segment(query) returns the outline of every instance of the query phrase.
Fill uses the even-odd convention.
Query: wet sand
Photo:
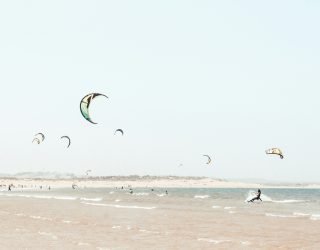
[[[1,227],[0,232],[1,238],[0,249],[279,249],[320,249],[320,221],[307,219],[303,217],[291,218],[284,218],[265,215],[253,212],[248,213],[231,206],[212,208],[212,202],[205,199],[195,199],[191,201],[185,198],[162,197],[146,199],[142,197],[124,194],[120,197],[114,196],[107,201],[85,200],[74,200],[66,198],[62,200],[54,199],[40,199],[10,196],[0,196],[1,205],[0,214]],[[258,205],[247,209],[262,209]],[[118,198],[125,199],[125,196],[127,200],[114,200]]]

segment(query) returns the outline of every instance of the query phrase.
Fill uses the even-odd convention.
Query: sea
[[[320,189],[268,188],[262,190],[261,201],[253,202],[247,202],[257,190],[238,188],[133,188],[129,186],[111,188],[50,188],[46,187],[29,189],[23,188],[10,191],[4,190],[0,191],[0,219],[1,223],[0,236],[0,249],[184,249],[320,249]]]

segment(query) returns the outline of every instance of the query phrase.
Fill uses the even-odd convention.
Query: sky
[[[28,171],[54,171],[81,174],[90,168],[93,175],[165,175],[202,176],[231,179],[251,178],[301,182],[316,182],[320,180],[320,124],[319,111],[320,74],[319,67],[320,49],[319,16],[320,3],[316,1],[233,1],[92,1],[70,0],[40,1],[1,1],[0,7],[0,81],[2,114],[1,118],[0,173],[14,173]],[[87,122],[80,113],[79,104],[83,96],[94,92],[103,93],[110,98],[96,98],[90,107],[90,116],[96,125]],[[284,160],[265,154],[265,150],[272,147],[280,147],[284,153]],[[45,133],[46,140],[40,145],[31,143],[34,135],[39,132]],[[66,141],[59,138],[67,134],[72,140],[70,148],[66,148]],[[206,165],[204,154],[212,156],[212,165]],[[124,130],[124,136],[112,134],[119,128]]]

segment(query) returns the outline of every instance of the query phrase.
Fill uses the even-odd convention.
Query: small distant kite
[[[265,151],[267,153],[265,154],[270,154],[279,155],[282,160],[284,157],[282,151],[278,148],[272,148],[270,149],[269,149]]]
[[[117,132],[120,132],[122,135],[123,137],[124,133],[122,129],[117,129],[114,133],[115,136]]]
[[[91,103],[92,100],[99,96],[103,96],[107,98],[109,98],[106,95],[98,93],[92,93],[83,97],[80,103],[80,110],[83,117],[88,121],[94,124],[98,124],[94,122],[93,122],[90,117],[89,112],[89,107]]]
[[[34,138],[32,142],[32,143],[37,142],[37,144],[39,144],[44,141],[45,137],[43,133],[38,133],[36,134],[35,134]]]
[[[91,171],[92,173],[92,170],[88,170],[84,173],[88,176]]]
[[[204,155],[202,156],[207,157],[208,160],[206,164],[210,164],[211,162],[211,157],[208,155]]]
[[[71,143],[71,141],[70,137],[66,136],[61,136],[61,140],[62,139],[64,138],[68,140],[68,145],[67,147],[68,149]]]
[[[35,143],[40,144],[40,140],[38,138],[34,138],[32,142],[32,143],[37,142]]]

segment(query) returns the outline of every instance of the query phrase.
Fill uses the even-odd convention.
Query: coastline
[[[120,176],[114,177],[90,177],[86,178],[60,179],[32,178],[0,177],[0,186],[7,187],[11,184],[15,187],[21,187],[22,185],[27,188],[39,186],[49,186],[52,188],[68,188],[75,184],[79,187],[94,188],[106,188],[125,187],[148,188],[152,187],[159,188],[255,188],[262,188],[266,189],[270,188],[299,189],[320,189],[320,184],[297,184],[282,184],[254,183],[231,181],[211,178],[191,177],[158,177],[154,176],[150,177],[130,176]]]

